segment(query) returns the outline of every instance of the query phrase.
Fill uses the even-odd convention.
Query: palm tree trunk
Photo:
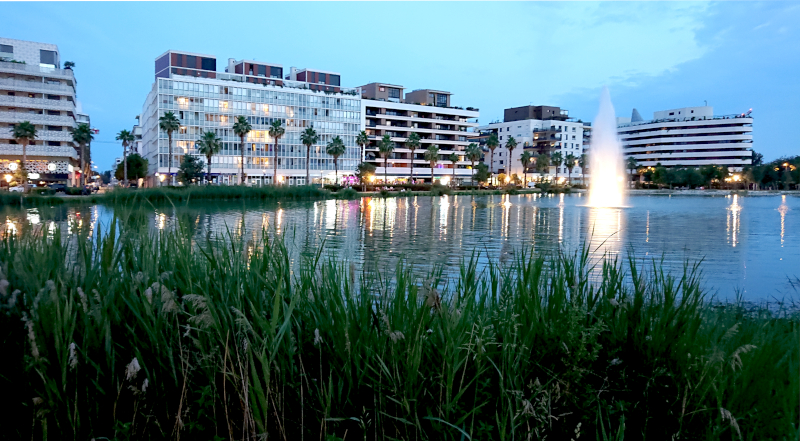
[[[431,185],[435,184],[434,183],[434,164],[432,163],[430,164],[431,170]]]
[[[171,169],[172,153],[172,132],[168,130],[168,174],[167,176],[169,180],[169,184],[172,185]]]
[[[493,173],[493,159],[494,149],[491,149],[490,164],[490,179]]]
[[[29,142],[30,141],[26,140],[22,143],[23,156],[21,166],[21,174],[26,172],[25,165],[26,167],[27,153],[27,147]],[[24,193],[28,193],[28,181],[27,176],[26,176],[23,183],[23,187]]]
[[[240,182],[243,185],[245,182],[245,178],[243,169],[244,167],[244,135],[240,135],[240,145],[241,155]]]
[[[411,153],[410,172],[410,183],[414,184],[414,177],[413,173],[414,165],[414,149],[411,149]]]
[[[211,155],[208,155],[207,158],[207,168],[206,181],[206,185],[208,185],[210,184],[211,164]]]
[[[277,136],[275,140],[275,144],[273,171],[273,185],[277,185],[277,171],[278,149],[278,138]]]
[[[335,180],[334,185],[338,185],[338,162],[336,157],[334,157],[335,176]]]
[[[81,175],[80,184],[78,184],[82,187],[84,186],[85,178],[85,145],[84,143],[81,143],[80,166],[80,171]]]
[[[455,176],[456,166],[454,162],[453,167],[452,180],[451,185],[454,189],[455,187]]]
[[[475,166],[475,162],[473,161],[471,161],[471,186],[474,186],[474,182]]]
[[[124,187],[128,187],[127,166],[127,142],[123,142],[123,167],[124,183]]]
[[[306,185],[310,185],[310,149],[311,145],[307,145],[306,168]]]
[[[385,156],[384,159],[384,185],[388,185],[387,169],[388,167],[388,156]]]

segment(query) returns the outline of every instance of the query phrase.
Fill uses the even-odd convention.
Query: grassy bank
[[[401,264],[394,273],[372,277],[341,261],[308,260],[294,270],[280,240],[242,243],[232,238],[200,246],[181,231],[148,232],[131,228],[122,232],[113,230],[97,241],[26,236],[0,241],[1,334],[3,343],[0,383],[5,405],[0,420],[5,437],[23,439],[254,439],[258,434],[281,440],[402,439],[460,440],[517,439],[798,439],[799,317],[790,312],[746,309],[739,304],[711,306],[701,290],[698,274],[691,266],[675,278],[652,266],[624,268],[612,261],[602,264],[602,281],[590,284],[587,253],[542,257],[525,253],[511,265],[478,272],[475,258],[465,260],[458,278],[445,280],[439,272],[420,274]]]

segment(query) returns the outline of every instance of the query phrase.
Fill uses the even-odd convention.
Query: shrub
[[[359,197],[359,192],[352,188],[346,188],[344,189],[339,191],[335,194],[337,198],[342,199],[354,199]]]
[[[34,193],[40,195],[55,195],[56,191],[53,189],[45,187],[38,187],[32,189],[32,193]]]

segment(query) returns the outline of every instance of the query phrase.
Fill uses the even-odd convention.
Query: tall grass
[[[111,191],[103,195],[104,202],[119,203],[126,204],[131,202],[148,201],[154,203],[199,200],[263,199],[323,199],[332,197],[332,192],[313,186],[256,186],[252,187],[240,186],[213,186],[197,186],[150,188],[134,190],[118,189]]]
[[[154,233],[130,226],[112,228],[96,238],[24,235],[0,241],[0,291],[2,295],[0,387],[5,405],[0,420],[5,437],[31,439],[248,439],[268,437],[281,440],[400,439],[408,440],[567,439],[797,439],[800,378],[798,315],[792,311],[749,310],[736,303],[712,307],[701,290],[696,266],[674,276],[653,265],[607,261],[593,269],[586,252],[545,257],[524,252],[509,266],[492,265],[479,272],[476,255],[464,260],[457,278],[446,278],[440,270],[421,275],[401,262],[391,274],[363,274],[347,262],[323,259],[320,253],[294,267],[283,244],[265,234],[259,242],[244,242],[231,238],[199,244],[182,228]],[[590,282],[592,270],[602,272],[601,282]]]

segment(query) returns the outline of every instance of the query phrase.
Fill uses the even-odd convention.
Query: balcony
[[[7,123],[16,123],[28,121],[35,125],[50,125],[75,126],[75,119],[70,116],[61,116],[41,114],[35,114],[20,112],[0,111],[0,122]]]
[[[75,89],[70,85],[61,83],[57,84],[44,83],[40,81],[28,81],[9,78],[2,78],[0,81],[0,89],[19,91],[29,91],[53,94],[54,92],[75,97]]]
[[[0,96],[0,105],[15,107],[28,107],[44,109],[74,111],[75,107],[75,103],[73,101],[65,100],[54,100],[39,98],[33,98],[10,96]]]
[[[21,73],[27,73],[55,78],[62,78],[74,81],[74,72],[70,69],[60,69],[37,66],[20,63],[4,62],[0,62],[0,72]]]
[[[37,130],[37,135],[36,139],[40,141],[61,141],[72,142],[72,133],[69,131],[59,131],[41,130]],[[13,130],[10,128],[0,128],[0,139],[13,139]]]
[[[68,157],[77,160],[78,158],[78,154],[75,148],[68,146],[53,146],[31,145],[26,148],[26,153],[28,157],[44,156],[49,157]],[[22,145],[0,144],[0,155],[9,155],[22,156]]]

